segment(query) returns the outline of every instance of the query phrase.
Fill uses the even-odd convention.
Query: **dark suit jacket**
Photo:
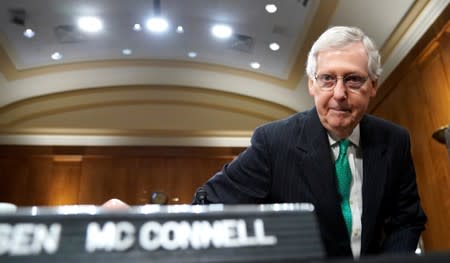
[[[247,203],[265,203],[310,202],[315,206],[324,245],[329,256],[352,256],[350,242],[340,208],[333,161],[326,131],[320,122],[315,108],[308,111],[296,114],[286,119],[270,123],[257,128],[252,136],[251,145],[235,159],[209,180],[203,187],[207,194],[207,202],[228,204]],[[361,255],[385,252],[411,252],[415,250],[420,233],[423,231],[426,217],[421,207],[416,184],[415,172],[411,156],[409,136],[406,130],[394,124],[366,114],[360,122],[360,144],[363,156],[363,203]]]

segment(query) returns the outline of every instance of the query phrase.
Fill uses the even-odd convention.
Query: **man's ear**
[[[375,80],[371,82],[372,86],[370,91],[370,95],[371,97],[375,97],[378,89],[378,80]]]
[[[309,93],[311,96],[315,96],[315,93],[316,91],[313,84],[314,84],[312,79],[309,76],[308,79],[308,89]]]

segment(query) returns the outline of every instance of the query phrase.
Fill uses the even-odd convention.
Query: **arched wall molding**
[[[0,106],[4,106],[19,100],[66,91],[110,86],[139,85],[167,85],[193,87],[239,94],[273,102],[290,108],[294,110],[298,110],[304,102],[307,106],[311,100],[305,88],[301,91],[281,88],[278,86],[260,79],[231,74],[227,72],[214,72],[190,68],[178,68],[155,66],[143,67],[145,66],[130,66],[128,67],[110,67],[87,69],[82,69],[70,71],[49,73],[10,81],[4,79],[0,80],[0,88],[2,88],[2,95],[0,98]]]
[[[272,102],[237,94],[191,87],[152,85],[127,86],[92,88],[44,95],[19,101],[0,108],[0,131],[5,134],[76,134],[138,136],[210,136],[214,135],[227,136],[238,136],[250,134],[255,125],[285,117],[296,112],[286,107]],[[191,127],[192,123],[203,116],[210,117],[210,121]],[[97,121],[89,122],[89,116]],[[183,123],[184,117],[190,121]],[[158,122],[157,126],[149,125]],[[125,116],[120,120],[121,113]],[[127,117],[128,112],[132,115]]]

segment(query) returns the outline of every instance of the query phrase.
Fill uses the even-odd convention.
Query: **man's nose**
[[[346,99],[347,97],[347,88],[345,87],[343,79],[339,78],[338,77],[336,84],[334,88],[334,97],[337,99]]]

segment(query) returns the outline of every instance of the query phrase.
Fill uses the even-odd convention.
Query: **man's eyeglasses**
[[[365,83],[367,81],[368,77],[361,76],[356,74],[351,74],[340,77],[330,74],[318,74],[320,75],[315,75],[315,79],[322,90],[329,91],[333,90],[336,85],[338,80],[342,79],[345,87],[354,92],[359,92],[361,88]]]

